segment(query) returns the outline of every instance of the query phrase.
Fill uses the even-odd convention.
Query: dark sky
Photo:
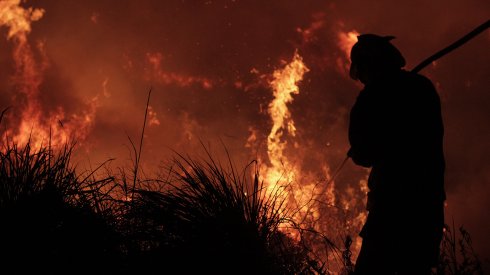
[[[265,143],[271,127],[271,121],[266,109],[272,98],[272,91],[268,84],[274,71],[291,61],[296,49],[310,70],[300,84],[300,92],[289,106],[299,134],[290,141],[287,154],[295,163],[301,163],[302,171],[320,174],[323,166],[335,167],[342,159],[348,147],[347,134],[348,113],[361,86],[348,78],[341,65],[346,63],[345,54],[339,45],[339,35],[352,31],[396,36],[394,43],[406,57],[408,69],[490,18],[490,2],[485,0],[392,1],[388,0],[366,1],[301,1],[281,0],[259,1],[214,1],[154,0],[120,1],[97,0],[71,1],[38,0],[21,3],[23,7],[43,8],[46,12],[40,20],[33,22],[28,38],[37,63],[45,63],[38,99],[40,107],[47,116],[53,110],[64,110],[66,128],[70,128],[70,118],[83,116],[94,103],[93,119],[79,143],[79,159],[98,163],[113,156],[123,163],[129,159],[127,135],[137,141],[141,128],[148,89],[153,86],[150,120],[146,133],[143,162],[148,170],[154,169],[172,154],[171,149],[191,154],[201,151],[200,140],[218,152],[224,142],[238,163],[245,163],[256,156],[265,154]],[[490,216],[487,211],[490,207],[490,53],[490,32],[486,32],[422,71],[436,86],[441,97],[445,127],[445,151],[447,163],[446,184],[448,195],[447,222],[463,225],[472,233],[475,248],[482,258],[490,259]],[[12,54],[15,42],[6,38],[8,28],[2,27],[0,44],[0,106],[20,106],[17,88],[12,78],[15,72]],[[337,180],[338,186],[356,184],[367,173],[350,163]],[[252,132],[258,134],[253,146],[245,146]],[[407,168],[407,173],[417,173],[415,165]]]

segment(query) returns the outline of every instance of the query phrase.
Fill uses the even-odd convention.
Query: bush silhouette
[[[144,262],[139,265],[154,271],[166,268],[187,274],[203,273],[222,274],[296,274],[308,270],[307,253],[279,231],[279,225],[287,220],[287,214],[283,209],[284,201],[280,200],[279,191],[267,194],[257,172],[253,173],[247,169],[239,175],[232,166],[226,169],[211,159],[205,162],[196,162],[189,158],[181,158],[175,160],[174,165],[169,171],[170,177],[160,183],[164,191],[155,191],[135,190],[136,195],[127,217],[131,220],[130,224],[137,229],[133,233],[134,242],[140,244],[139,259]],[[166,261],[166,266],[158,265]]]
[[[56,155],[49,147],[33,150],[28,143],[25,147],[20,148],[15,145],[9,146],[0,151],[0,218],[2,226],[0,228],[0,248],[3,259],[2,269],[18,274],[30,273],[47,274],[83,274],[107,271],[111,263],[117,255],[115,238],[116,234],[101,216],[95,213],[91,206],[90,195],[86,188],[89,183],[77,178],[74,168],[70,166],[71,147],[67,146]]]

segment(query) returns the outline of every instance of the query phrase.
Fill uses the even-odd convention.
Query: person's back
[[[355,163],[372,168],[368,184],[370,189],[368,200],[369,217],[361,233],[363,240],[363,246],[356,265],[356,274],[400,274],[409,267],[428,272],[437,259],[439,242],[442,236],[444,189],[443,185],[444,163],[442,144],[443,130],[439,98],[432,84],[427,78],[401,69],[404,64],[403,58],[385,38],[368,35],[365,42],[361,36],[353,51],[354,78],[359,78],[365,85],[351,111],[349,134],[351,146],[349,153]],[[382,58],[401,58],[402,62],[398,61],[391,63]],[[379,49],[385,50],[363,59],[363,55],[369,54]]]

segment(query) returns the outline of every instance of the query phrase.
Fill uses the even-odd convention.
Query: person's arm
[[[348,152],[347,155],[358,165],[366,167],[371,167],[373,164],[373,140],[372,131],[373,131],[370,119],[371,115],[369,111],[370,105],[369,99],[363,90],[358,97],[350,113],[349,134],[349,140],[351,147]]]

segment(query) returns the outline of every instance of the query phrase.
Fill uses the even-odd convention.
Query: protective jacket
[[[444,222],[443,205],[445,199],[444,182],[443,127],[439,97],[431,81],[420,75],[402,70],[398,70],[373,83],[368,83],[360,93],[350,113],[349,137],[351,148],[348,154],[356,164],[371,168],[368,184],[369,189],[368,204],[369,216],[361,234],[364,239],[393,238],[393,250],[403,249],[411,253],[410,246],[421,245],[412,249],[419,251],[425,250],[432,263],[436,261]]]

